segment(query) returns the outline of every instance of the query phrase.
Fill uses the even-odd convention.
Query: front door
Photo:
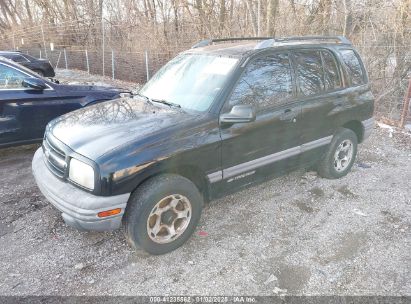
[[[34,77],[11,66],[4,64],[0,64],[0,146],[15,142],[27,141],[42,138],[45,124],[49,121],[46,111],[42,111],[42,103],[55,101],[58,97],[54,89],[50,87],[44,90],[34,90],[29,88],[23,87],[22,82],[24,78]]]
[[[295,101],[295,89],[294,80],[289,53],[270,53],[251,60],[244,69],[224,107],[222,113],[229,112],[234,105],[243,104],[253,105],[256,112],[256,121],[247,123],[239,123],[221,127],[222,149],[222,160],[223,168],[221,185],[233,189],[243,185],[255,182],[293,167],[298,163],[299,147],[301,143],[299,126],[301,115],[301,105]]]

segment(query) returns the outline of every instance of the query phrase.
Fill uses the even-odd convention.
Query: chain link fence
[[[115,24],[101,21],[85,20],[58,24],[48,24],[15,30],[0,42],[0,49],[15,49],[36,57],[47,58],[55,68],[74,69],[84,70],[91,74],[103,75],[116,79],[136,82],[141,84],[145,82],[163,65],[178,53],[190,47],[196,42],[209,36],[208,30],[199,28],[202,24],[186,22],[178,25],[168,24],[159,25],[145,24],[132,25],[119,23]],[[376,116],[394,125],[399,125],[405,112],[405,123],[411,122],[410,111],[404,107],[409,105],[405,97],[411,74],[411,41],[404,45],[397,45],[389,33],[378,33],[384,40],[375,38],[375,33],[365,31],[352,39],[354,44],[361,54],[367,67],[376,101]],[[241,26],[241,22],[232,25],[229,30],[214,34],[218,37],[225,36],[253,36],[252,30]],[[290,33],[285,29],[281,36],[312,34],[309,30],[303,33]],[[399,75],[399,70],[407,72]]]
[[[148,49],[141,52],[124,52],[112,50],[108,51],[104,51],[104,56],[102,50],[77,49],[79,50],[67,48],[48,50],[47,58],[45,55],[44,49],[34,48],[23,48],[19,49],[24,53],[39,58],[44,58],[48,59],[55,69],[73,69],[82,70],[92,74],[107,76],[115,79],[136,82],[141,84],[146,82],[155,72],[172,57],[168,54],[163,54],[156,52],[151,53]]]

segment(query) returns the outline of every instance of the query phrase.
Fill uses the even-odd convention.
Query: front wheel
[[[335,179],[340,178],[346,175],[350,170],[354,163],[357,151],[358,140],[356,134],[352,130],[344,128],[340,128],[334,136],[323,158],[320,162],[318,166],[318,172],[320,176],[331,179]]]
[[[140,186],[130,198],[123,220],[125,234],[128,241],[135,248],[141,248],[150,253],[157,255],[167,253],[176,249],[186,242],[194,231],[200,218],[203,204],[203,199],[196,186],[189,180],[181,176],[172,174],[165,174],[150,179]]]

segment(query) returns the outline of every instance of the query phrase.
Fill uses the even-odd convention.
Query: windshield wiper
[[[151,105],[153,104],[151,99],[148,97],[138,92],[132,95],[134,96],[138,96],[143,97],[146,101],[148,103]]]
[[[161,99],[149,99],[153,102],[161,103],[167,105],[171,107],[181,108],[181,105],[175,103],[169,102],[165,100]]]

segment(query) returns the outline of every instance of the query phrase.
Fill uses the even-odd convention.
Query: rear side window
[[[7,54],[3,54],[1,55],[0,56],[1,56],[10,60],[12,60],[12,55]]]
[[[11,55],[8,57],[6,57],[14,61],[19,63],[20,62],[27,62],[28,60],[24,57],[21,55]]]
[[[322,62],[321,56],[319,51],[314,51],[308,50],[306,51],[299,51],[294,53],[296,62],[297,75],[297,79],[299,84],[299,90],[300,94],[306,96],[313,95],[323,92],[325,86],[324,82],[324,78]]]
[[[343,59],[347,67],[347,71],[349,76],[351,80],[352,85],[360,85],[365,83],[365,78],[364,71],[358,57],[357,57],[356,53],[352,50],[341,50],[340,52]]]
[[[325,90],[327,91],[331,91],[336,89],[341,88],[341,81],[340,77],[335,58],[334,57],[329,51],[321,51],[322,58],[323,62],[324,74]]]
[[[249,104],[254,105],[258,108],[262,108],[267,107],[284,104],[293,96],[293,88],[291,72],[291,67],[288,54],[279,53],[256,59],[247,65],[244,72],[237,83],[229,100],[229,105],[244,104]]]

